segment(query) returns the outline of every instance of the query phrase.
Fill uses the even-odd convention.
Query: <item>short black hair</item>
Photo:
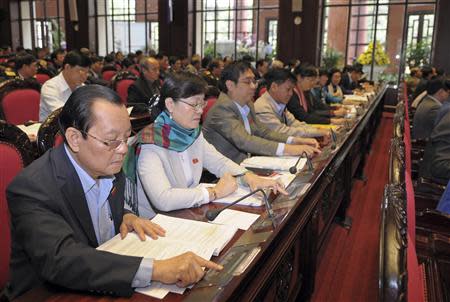
[[[195,74],[188,72],[170,73],[164,80],[164,82],[161,88],[160,97],[159,101],[158,106],[161,111],[166,109],[165,106],[165,99],[172,98],[175,102],[181,98],[189,98],[189,97],[201,94],[205,94],[207,89],[207,84],[202,78]]]
[[[125,58],[124,60],[123,58],[122,65],[125,68],[131,67],[130,66],[134,65],[134,62],[129,58]]]
[[[216,68],[219,68],[220,67],[220,63],[223,62],[219,59],[215,59],[211,60],[208,66],[208,70],[211,71],[212,71]]]
[[[318,75],[317,69],[315,66],[308,64],[303,64],[305,65],[300,65],[295,68],[293,72],[295,76],[301,76],[302,78],[307,77],[317,77]]]
[[[25,65],[29,65],[37,61],[35,57],[33,55],[27,54],[25,55],[21,55],[16,57],[15,60],[15,66],[16,70],[22,69],[21,68]]]
[[[204,57],[201,61],[201,67],[205,69],[209,67],[209,66],[212,61],[212,57],[208,55]]]
[[[450,88],[450,82],[448,81],[446,81],[441,78],[436,78],[429,80],[426,86],[426,90],[429,95],[433,95],[439,91],[440,89],[449,90]]]
[[[104,59],[105,63],[113,63],[115,59],[114,55],[110,54],[109,54],[105,56]]]
[[[331,79],[333,75],[333,74],[338,73],[336,72],[342,73],[340,69],[336,68],[331,68],[329,71],[328,75],[329,77],[330,82],[331,80]]]
[[[161,53],[156,54],[155,57],[157,60],[161,60],[165,57],[167,57],[167,55],[164,55],[166,54],[159,52]]]
[[[266,62],[268,63],[266,59],[260,59],[258,60],[257,60],[256,64],[256,68],[260,66],[263,66],[265,62],[266,64]]]
[[[91,59],[91,64],[94,64],[98,62],[103,62],[104,58],[101,56],[93,56]]]
[[[221,76],[219,82],[219,89],[227,94],[228,90],[226,86],[226,81],[230,80],[231,81],[235,83],[237,83],[241,74],[245,73],[246,71],[250,69],[251,71],[251,67],[249,63],[244,61],[241,61],[237,62],[231,63],[225,67],[221,74]]]
[[[91,109],[95,101],[103,100],[118,106],[122,106],[121,98],[116,92],[104,86],[95,84],[91,85],[87,85],[77,88],[71,95],[63,107],[58,119],[59,126],[61,134],[66,142],[65,133],[70,126],[81,131],[84,138],[88,138],[86,134],[92,126],[92,113]]]
[[[422,66],[421,70],[422,74],[422,78],[426,78],[432,74],[433,72],[433,71],[432,67],[428,65],[423,65],[425,66]]]
[[[143,52],[142,50],[138,50],[135,52],[136,56],[139,56],[144,53]]]
[[[171,56],[169,59],[169,65],[174,65],[179,58],[176,56]]]
[[[325,68],[319,68],[319,76],[324,76],[325,74],[328,78],[328,70]]]
[[[56,59],[57,55],[60,54],[64,54],[65,52],[65,50],[61,48],[56,49],[51,55],[51,59],[53,60]]]
[[[268,71],[268,72],[264,77],[268,89],[271,89],[270,88],[273,82],[279,85],[284,83],[287,81],[289,81],[294,84],[296,83],[296,78],[289,70],[285,69],[272,69]]]
[[[91,61],[89,57],[77,51],[70,51],[65,57],[63,62],[63,66],[67,65],[68,64],[73,67],[76,66],[84,67],[88,67],[91,65]]]

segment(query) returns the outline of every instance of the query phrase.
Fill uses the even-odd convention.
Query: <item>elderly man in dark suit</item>
[[[156,100],[155,95],[159,95],[161,86],[159,77],[160,73],[160,66],[158,60],[152,57],[144,58],[140,63],[141,75],[128,89],[128,103],[136,108],[133,109],[134,112],[143,112],[148,110],[149,106],[153,105],[152,102]]]
[[[429,81],[426,88],[427,94],[419,103],[415,112],[413,121],[412,138],[415,139],[428,139],[434,127],[436,120],[437,115],[443,103],[449,97],[450,81],[445,81],[436,78]]]
[[[163,236],[165,231],[159,226],[141,218],[124,209],[124,195],[125,179],[120,169],[127,151],[127,139],[132,131],[128,114],[118,95],[108,88],[97,85],[87,85],[76,90],[65,103],[59,118],[60,129],[66,143],[49,151],[26,168],[7,188],[7,197],[11,216],[12,236],[11,271],[10,282],[6,291],[7,297],[12,299],[37,286],[51,284],[75,290],[86,290],[113,295],[131,296],[134,287],[148,286],[152,280],[168,283],[176,283],[183,286],[197,281],[204,275],[201,267],[222,268],[192,253],[187,253],[164,260],[119,255],[97,250],[97,246],[120,233],[123,239],[129,231],[135,230],[141,240],[145,240],[145,234],[155,238]]]
[[[215,104],[208,112],[207,117],[203,125],[204,137],[221,153],[237,163],[242,162],[249,154],[274,156],[291,155],[300,155],[304,152],[311,156],[320,153],[320,150],[313,146],[304,144],[302,139],[298,137],[294,137],[271,130],[258,120],[255,111],[253,103],[253,98],[256,87],[256,83],[255,76],[251,69],[249,64],[245,62],[231,63],[223,70],[219,84],[222,92]]]

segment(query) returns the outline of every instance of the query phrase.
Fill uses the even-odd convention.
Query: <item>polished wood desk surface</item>
[[[354,143],[359,137],[374,111],[380,103],[385,91],[385,86],[379,92],[365,107],[365,111],[348,125],[337,132],[337,146],[336,150],[331,150],[331,143],[324,147],[322,153],[313,159],[314,171],[304,170],[298,174],[292,183],[288,186],[289,196],[270,196],[275,215],[272,219],[268,217],[264,207],[248,207],[236,205],[232,208],[262,215],[248,231],[238,231],[230,243],[225,247],[220,255],[211,259],[224,265],[224,269],[221,273],[208,272],[203,279],[191,289],[187,289],[184,295],[170,294],[163,301],[220,301],[241,299],[246,300],[254,299],[258,294],[254,288],[253,284],[269,279],[274,272],[281,258],[285,255],[289,247],[289,243],[294,242],[313,214],[313,210],[317,204],[312,204],[311,197],[322,189],[324,182],[329,183],[333,181],[334,174],[351,149]],[[98,296],[41,287],[33,290],[21,297],[16,301],[160,301],[154,298],[135,293],[131,298],[121,298],[105,296]],[[169,215],[195,220],[206,221],[205,215],[208,210],[223,207],[222,204],[211,203],[198,208],[193,208],[170,212]],[[244,262],[244,258],[253,252],[258,253],[241,274],[236,274],[236,266]],[[305,182],[311,184],[304,195],[298,196]],[[317,252],[314,248],[312,253]]]

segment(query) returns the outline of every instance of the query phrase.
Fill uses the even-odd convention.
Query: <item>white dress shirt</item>
[[[62,71],[58,75],[44,83],[41,89],[40,104],[39,120],[42,122],[55,110],[63,106],[67,100],[70,96],[72,92],[64,77]]]

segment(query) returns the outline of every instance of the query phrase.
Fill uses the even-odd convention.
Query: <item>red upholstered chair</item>
[[[206,100],[207,103],[205,108],[203,109],[202,118],[201,120],[204,121],[206,118],[208,111],[210,110],[217,100],[217,98],[213,97]]]
[[[38,151],[39,155],[43,155],[46,151],[53,147],[60,145],[64,140],[62,136],[59,132],[59,128],[58,119],[59,115],[63,108],[59,108],[50,114],[45,121],[44,121],[39,129],[37,136],[37,141]]]
[[[112,88],[118,93],[121,98],[123,103],[127,105],[128,90],[129,86],[130,86],[136,81],[137,77],[134,73],[127,71],[123,71],[125,72],[119,72],[114,78],[112,84]]]
[[[39,120],[40,87],[40,84],[34,81],[25,81],[16,79],[14,80],[8,81],[0,87],[0,119],[3,119],[12,124],[22,124],[30,120],[35,121]]]
[[[35,75],[35,77],[37,81],[38,82],[42,85],[48,80],[51,78],[49,75],[41,73],[39,73]]]
[[[134,68],[130,70],[136,77],[139,77],[140,75],[139,71],[135,68]]]
[[[10,220],[5,190],[13,178],[20,172],[22,168],[29,164],[32,160],[32,147],[27,135],[15,126],[0,120],[0,207],[0,238],[2,243],[0,250],[0,293],[9,279],[9,265],[11,240],[10,233]]]
[[[111,81],[114,76],[116,75],[117,71],[109,70],[105,70],[107,71],[103,71],[102,75],[103,79],[107,81]]]
[[[259,92],[258,97],[261,97],[267,90],[267,88],[266,87],[262,87]]]

